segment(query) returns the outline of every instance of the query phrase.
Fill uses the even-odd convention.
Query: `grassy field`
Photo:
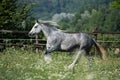
[[[73,55],[70,55],[66,53],[54,52],[52,55],[53,60],[52,63],[48,64],[47,65],[43,59],[43,54],[41,51],[40,54],[36,54],[30,49],[26,49],[26,50],[23,48],[18,49],[10,48],[9,48],[2,52],[0,52],[0,80],[120,80],[120,58],[113,57],[109,57],[109,59],[108,61],[104,61],[99,58],[95,57],[94,56],[94,61],[91,63],[83,56],[79,62],[75,67],[73,70],[66,70],[65,67],[67,67],[72,61],[74,57]]]

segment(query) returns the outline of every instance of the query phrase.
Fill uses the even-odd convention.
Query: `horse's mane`
[[[61,32],[67,32],[67,31],[59,29],[59,24],[58,26],[57,22],[52,21],[48,21],[47,19],[47,21],[41,20],[37,20],[37,23],[43,24],[49,27],[54,27],[54,29],[56,29]]]
[[[48,26],[51,27],[55,26],[53,27],[58,27],[60,26],[56,23],[58,22],[50,21],[37,20],[37,22]]]

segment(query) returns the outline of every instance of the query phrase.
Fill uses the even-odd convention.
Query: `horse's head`
[[[42,29],[41,24],[40,26],[38,19],[30,31],[28,35],[31,36],[35,36],[35,34],[38,34]]]
[[[37,20],[35,24],[29,33],[29,36],[34,36],[34,35],[39,33],[43,28],[46,29],[44,28],[49,29],[47,28],[51,29],[50,28],[54,30],[57,30],[56,26],[57,28],[59,26],[56,22],[50,21]]]

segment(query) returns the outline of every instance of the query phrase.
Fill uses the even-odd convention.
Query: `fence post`
[[[97,34],[98,28],[96,26],[93,31],[94,38],[97,43],[97,38],[98,32]],[[96,48],[94,48],[95,55],[96,57],[97,52]]]
[[[36,33],[35,40],[35,45],[38,45],[39,41],[38,43],[38,35]],[[38,48],[39,47],[35,46],[36,50],[35,48],[36,52],[37,54],[38,52]]]

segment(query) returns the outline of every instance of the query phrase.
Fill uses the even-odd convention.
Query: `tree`
[[[111,8],[116,9],[120,9],[120,0],[114,0],[114,1],[110,3]]]
[[[118,10],[109,10],[109,14],[106,16],[106,20],[104,24],[104,26],[107,31],[116,31],[114,32],[120,31],[120,15]]]
[[[0,3],[0,29],[9,30],[24,30],[26,29],[26,25],[28,24],[27,20],[28,22],[28,18],[30,18],[30,12],[29,12],[33,4],[28,4],[21,2],[16,1],[18,0],[1,0]],[[26,35],[22,35],[16,34],[18,35],[13,35],[9,33],[1,34],[0,32],[0,36],[4,38],[14,38],[25,37],[25,39],[27,35],[28,37],[27,33]]]
[[[14,10],[16,11],[14,15],[13,16],[13,22],[17,24],[13,25],[15,26],[19,29],[25,29],[28,18],[32,17],[31,16],[31,11],[30,13],[31,7],[35,4],[31,3],[29,4],[27,3],[18,3],[17,6],[18,7]],[[22,25],[24,22],[24,26]],[[22,6],[21,7],[21,5],[22,5]]]
[[[13,16],[15,13],[16,6],[12,6],[17,4],[15,4],[16,0],[1,0],[0,5],[0,21],[1,19],[0,24],[0,28],[4,28],[8,29],[9,28],[8,25],[9,25],[13,26],[14,24],[12,20]]]
[[[0,3],[0,21],[1,19],[0,24],[0,29],[18,29],[22,28],[20,27],[23,21],[27,19],[28,16],[29,18],[29,11],[32,6],[32,4],[26,4],[20,3],[15,0],[1,0]]]

